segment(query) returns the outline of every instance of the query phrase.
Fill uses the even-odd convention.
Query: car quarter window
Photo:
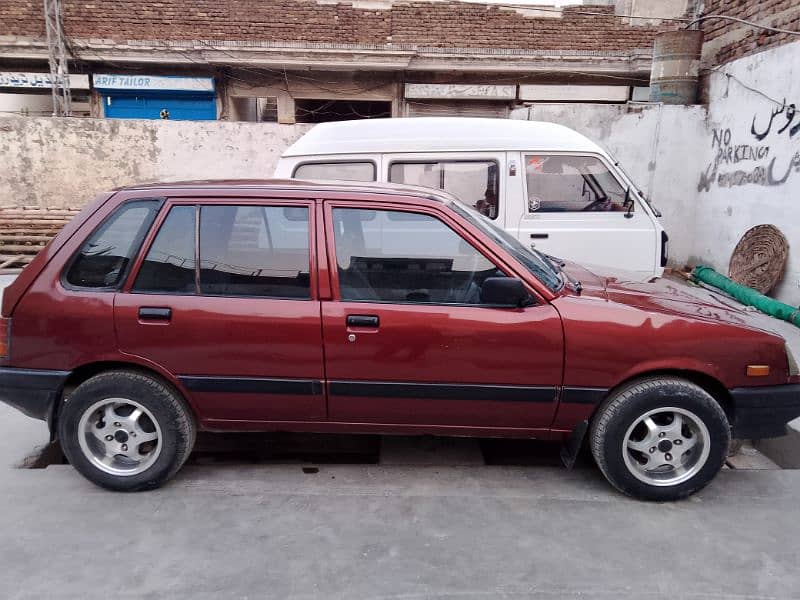
[[[202,205],[198,209],[194,206],[177,206],[172,208],[149,250],[133,288],[137,292],[164,292],[227,296],[247,296],[306,299],[310,298],[309,212],[306,206],[223,205]],[[199,212],[199,241],[195,241],[195,221]],[[199,253],[199,270],[195,262],[195,248]]]
[[[492,219],[498,217],[499,189],[498,166],[495,161],[441,161],[407,162],[398,161],[391,164],[389,171],[389,181],[442,189],[452,193],[464,203],[475,208],[480,213]]]
[[[487,277],[501,277],[506,276],[494,264],[440,220],[430,215],[400,211],[335,208],[333,212],[334,237],[341,300],[401,303],[481,304],[480,289]]]
[[[90,236],[73,259],[65,276],[66,283],[72,286],[91,288],[115,288],[121,283],[133,258],[137,253],[147,231],[151,225],[161,202],[157,200],[131,201],[122,205],[103,223]]]
[[[375,163],[368,161],[362,161],[360,162],[349,162],[309,163],[301,164],[294,169],[293,177],[299,179],[314,179],[371,182],[376,180],[376,172]]]
[[[528,208],[528,212],[600,212],[623,211],[627,210],[625,190],[600,159],[590,156],[558,155],[547,155],[538,154],[525,156],[525,168]]]

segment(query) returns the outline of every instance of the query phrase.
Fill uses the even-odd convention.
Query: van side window
[[[292,177],[298,179],[321,180],[331,180],[350,181],[371,182],[376,180],[376,169],[374,163],[367,161],[361,162],[307,163],[297,166],[294,171]]]
[[[200,257],[200,294],[231,296],[253,296],[304,299],[310,298],[310,259],[309,212],[307,207],[262,206],[248,205],[238,206],[201,206],[199,247]]]
[[[453,304],[481,304],[481,286],[486,278],[506,276],[494,264],[440,220],[429,215],[414,213],[403,213],[403,218],[395,218],[397,211],[338,208],[333,210],[334,237],[341,300],[373,302]]]
[[[525,155],[525,172],[527,192],[528,212],[603,212],[627,210],[625,190],[607,168],[599,159],[589,156],[547,155]]]
[[[117,288],[122,281],[128,269],[156,215],[160,204],[158,200],[131,201],[122,205],[103,223],[91,235],[81,248],[73,260],[65,277],[65,282],[72,286],[91,288]]]
[[[195,279],[195,229],[196,207],[192,206],[177,206],[172,208],[160,228],[140,268],[132,289],[137,292],[164,293],[187,293],[192,294],[196,292]]]
[[[498,216],[499,189],[498,164],[493,161],[432,161],[428,162],[392,162],[389,171],[389,181],[442,189],[452,193],[463,202],[471,206],[489,218],[494,219]]]

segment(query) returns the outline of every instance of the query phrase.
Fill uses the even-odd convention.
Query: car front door
[[[526,307],[498,307],[481,303],[481,285],[486,278],[511,275],[508,267],[470,235],[469,228],[448,213],[421,208],[333,201],[325,203],[325,224],[334,299],[321,302],[330,421],[427,426],[547,429],[552,421],[562,372],[563,342],[559,316],[553,307],[541,301]]]
[[[314,211],[312,202],[262,200],[215,201],[205,199],[168,201],[144,245],[140,261],[122,292],[116,295],[114,311],[119,346],[122,352],[140,356],[177,376],[204,422],[221,426],[235,422],[317,420],[327,417],[322,386],[323,370],[320,305],[316,295],[316,273],[311,267],[314,250]]]
[[[523,195],[517,233],[520,241],[546,253],[577,262],[601,272],[622,271],[644,279],[657,273],[658,232],[651,216],[632,191],[628,192],[599,157],[587,155],[528,153],[522,155],[523,163],[522,175]]]

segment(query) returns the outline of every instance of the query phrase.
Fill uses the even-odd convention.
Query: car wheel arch
[[[184,400],[195,420],[195,426],[199,425],[196,408],[178,381],[167,374],[149,366],[134,362],[118,361],[99,361],[81,365],[73,369],[62,387],[61,391],[53,405],[51,414],[48,423],[52,439],[54,439],[57,429],[57,422],[60,409],[66,397],[81,384],[93,377],[100,374],[114,371],[119,372],[125,371],[149,376],[174,390],[174,392]]]
[[[735,411],[734,404],[730,393],[723,383],[709,374],[700,371],[676,369],[660,369],[635,374],[624,379],[608,390],[600,402],[598,402],[589,418],[590,422],[594,419],[600,407],[607,398],[622,389],[646,379],[663,378],[673,378],[686,380],[698,386],[711,395],[720,405],[731,423],[734,423]]]

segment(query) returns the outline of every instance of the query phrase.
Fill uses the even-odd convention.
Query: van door
[[[386,154],[383,158],[385,181],[441,189],[451,193],[465,204],[474,208],[502,226],[506,223],[506,186],[503,180],[506,158],[505,153],[424,153]]]
[[[660,273],[658,262],[659,241],[657,228],[650,213],[641,203],[633,191],[629,193],[600,156],[534,152],[522,154],[522,203],[515,204],[519,209],[516,233],[522,242],[548,254],[580,263],[599,272],[623,271],[644,278]]]
[[[144,246],[143,257],[121,293],[115,294],[115,323],[120,351],[147,359],[174,375],[187,391],[190,400],[204,422],[222,426],[239,422],[321,420],[327,416],[322,384],[323,368],[320,304],[316,297],[316,276],[310,265],[314,252],[314,214],[312,202],[286,200],[200,200],[168,201]]]

